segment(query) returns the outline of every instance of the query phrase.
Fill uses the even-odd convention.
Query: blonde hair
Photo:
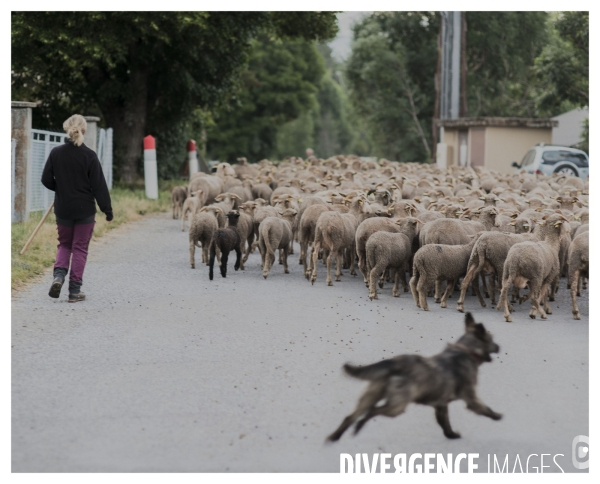
[[[87,123],[84,117],[78,114],[74,114],[63,123],[63,128],[67,134],[73,141],[76,146],[80,146],[84,140],[84,135],[86,131],[87,127]]]

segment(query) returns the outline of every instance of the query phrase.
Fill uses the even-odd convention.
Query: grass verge
[[[29,220],[24,223],[13,223],[11,229],[11,289],[16,290],[37,276],[43,274],[44,270],[54,264],[58,242],[55,217],[53,213],[50,214],[24,255],[19,254],[43,215],[43,211],[30,214]],[[174,185],[188,184],[183,180],[160,181],[159,188],[159,196],[157,200],[146,199],[143,188],[129,188],[122,186],[114,186],[111,192],[111,196],[114,218],[111,223],[106,222],[104,214],[97,208],[96,223],[92,240],[97,239],[125,223],[138,220],[147,214],[171,210],[171,190]]]

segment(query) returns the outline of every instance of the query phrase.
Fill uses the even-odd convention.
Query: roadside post
[[[155,138],[149,135],[143,139],[144,149],[144,167],[145,189],[146,198],[154,199],[158,199],[158,190],[157,167],[156,151]]]
[[[197,152],[196,144],[195,140],[190,140],[187,144],[189,170],[188,170],[190,178],[193,174],[198,172],[199,168]]]

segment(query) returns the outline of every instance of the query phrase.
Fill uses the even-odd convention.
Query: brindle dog
[[[346,417],[338,429],[327,438],[328,441],[337,441],[349,427],[355,424],[354,434],[358,433],[368,420],[379,415],[395,417],[404,412],[408,404],[415,403],[434,407],[436,418],[446,437],[452,439],[461,437],[451,428],[448,412],[448,404],[455,400],[464,400],[469,410],[497,421],[503,416],[493,411],[478,398],[476,392],[478,369],[482,362],[491,362],[491,353],[499,353],[499,346],[493,341],[492,336],[481,323],[475,323],[471,313],[467,313],[465,317],[466,332],[456,343],[449,344],[443,352],[431,357],[425,357],[417,355],[402,355],[363,367],[344,365],[344,370],[353,377],[370,381],[369,385],[360,399],[354,412]]]

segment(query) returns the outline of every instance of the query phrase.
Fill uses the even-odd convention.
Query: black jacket
[[[71,140],[67,140],[64,145],[53,148],[44,167],[41,182],[47,188],[55,192],[54,211],[57,218],[74,220],[86,218],[96,213],[96,200],[102,212],[112,217],[111,199],[98,157],[95,152],[83,144],[79,147],[75,146]]]

